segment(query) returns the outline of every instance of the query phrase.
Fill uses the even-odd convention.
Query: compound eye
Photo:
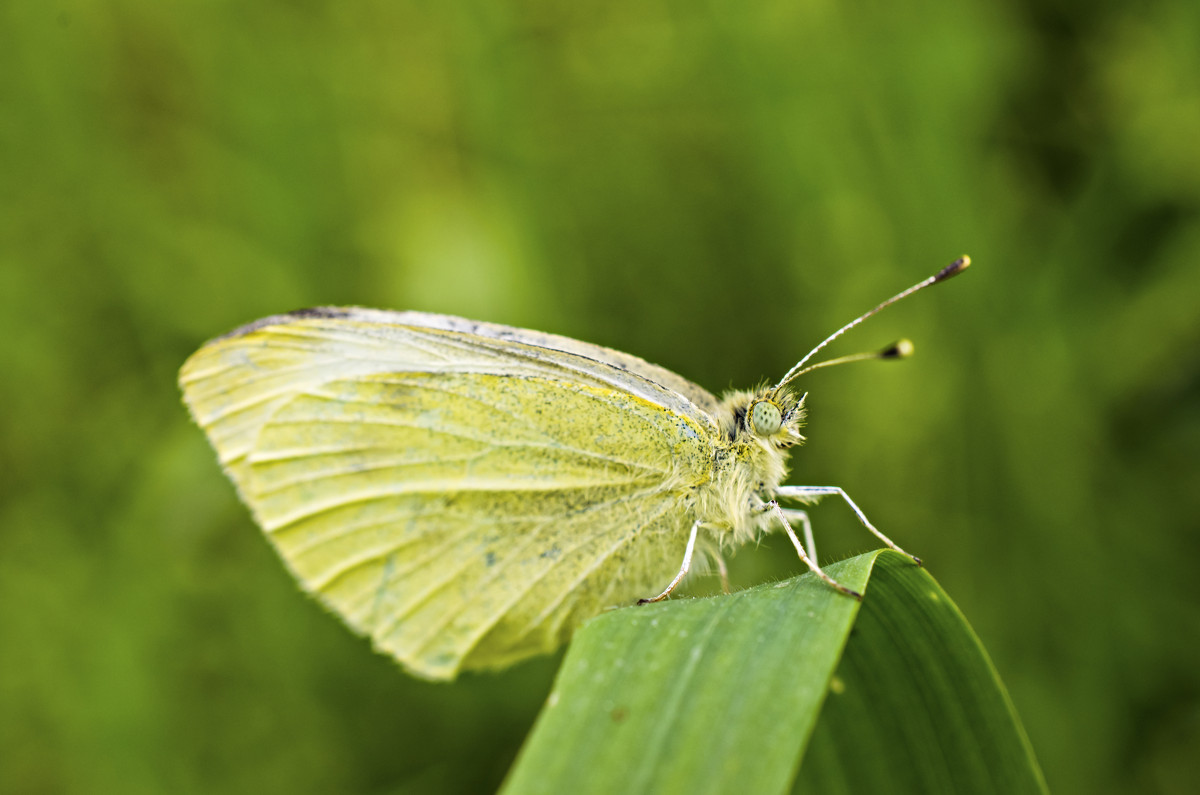
[[[750,424],[754,433],[764,437],[771,436],[778,432],[782,423],[782,411],[774,402],[762,400],[755,403],[750,410]]]

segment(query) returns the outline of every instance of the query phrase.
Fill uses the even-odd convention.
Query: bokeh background
[[[974,624],[1007,684],[1055,792],[1192,792],[1200,770],[1200,4],[1192,2],[708,0],[701,2],[157,2],[153,0],[11,0],[0,5],[0,784],[3,792],[485,792],[499,783],[550,687],[556,658],[446,686],[413,681],[300,594],[249,519],[178,400],[176,368],[202,341],[260,316],[319,303],[424,309],[554,331],[640,354],[716,391],[778,376],[840,323],[966,252],[977,264],[964,276],[892,309],[837,344],[843,354],[911,336],[918,348],[912,361],[822,371],[809,379],[810,443],[795,454],[795,482],[843,485],[886,532],[922,556]],[[841,557],[873,546],[844,507],[828,502],[813,513],[824,558]],[[777,537],[732,559],[735,585],[794,575],[800,564]]]

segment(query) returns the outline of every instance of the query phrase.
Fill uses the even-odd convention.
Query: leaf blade
[[[589,623],[573,642],[552,693],[506,785],[506,793],[579,792],[725,792],[734,784],[745,791],[786,792],[798,764],[804,740],[809,736],[859,603],[806,576],[718,598],[683,600],[608,613]],[[830,573],[854,590],[864,588],[875,557],[862,556],[830,567]],[[790,673],[795,665],[818,675],[797,683]],[[747,753],[747,737],[753,737],[754,753]],[[722,730],[734,724],[739,731]]]
[[[957,607],[925,569],[914,570],[895,555],[882,555],[871,577],[872,598],[865,601],[856,621],[854,638],[846,649],[794,791],[801,792],[1045,793],[1047,788],[1034,754],[1003,684],[979,640]]]
[[[788,792],[982,792],[1046,792],[1045,782],[1010,701],[983,647],[959,611],[928,573],[894,552],[876,551],[827,567],[840,582],[866,593],[862,606],[816,581],[811,575],[718,598],[683,600],[609,613],[588,624],[575,638],[551,695],[505,785],[507,795],[558,792]]]

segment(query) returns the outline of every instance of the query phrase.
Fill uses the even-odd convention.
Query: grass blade
[[[831,687],[795,790],[800,793],[1045,793],[1047,788],[1017,716],[983,647],[956,606],[925,570],[914,570],[900,555],[886,554],[879,557],[870,578],[871,598],[865,600]]]
[[[610,612],[589,623],[575,637],[548,701],[503,789],[509,795],[532,793],[656,793],[789,792],[815,729],[814,749],[798,781],[812,791],[873,791],[869,782],[886,781],[888,792],[927,792],[951,783],[959,791],[989,791],[974,785],[985,780],[996,791],[1045,791],[1036,764],[1003,688],[970,628],[928,573],[892,552],[873,552],[827,567],[830,574],[849,587],[867,592],[863,604],[833,591],[808,575],[718,598],[682,600]],[[821,709],[831,686],[838,692],[826,715]],[[895,767],[908,766],[910,773],[896,777]]]

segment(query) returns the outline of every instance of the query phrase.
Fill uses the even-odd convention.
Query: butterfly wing
[[[689,400],[633,370],[535,343],[547,341],[513,328],[507,339],[441,323],[415,321],[443,316],[349,310],[322,310],[267,319],[208,344],[187,361],[180,376],[186,400],[263,529],[304,587],[419,676],[447,679],[464,669],[496,667],[557,648],[580,622],[604,609],[656,591],[673,574],[691,522],[691,494],[711,476],[715,423]]]
[[[357,310],[379,318],[385,322],[398,323],[463,332],[478,336],[501,340],[516,341],[539,348],[564,352],[611,365],[617,371],[627,371],[681,395],[707,415],[717,414],[719,400],[701,387],[671,371],[633,355],[617,350],[548,333],[471,320],[450,316],[416,312],[397,313],[378,310]]]

